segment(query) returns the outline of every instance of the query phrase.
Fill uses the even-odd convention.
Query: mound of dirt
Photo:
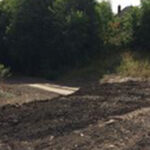
[[[76,93],[70,96],[54,98],[50,100],[30,102],[20,105],[6,104],[0,107],[0,150],[150,150],[150,81],[129,81],[131,82],[119,83],[95,84],[88,86],[86,86]]]

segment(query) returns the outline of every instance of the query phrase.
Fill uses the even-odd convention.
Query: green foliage
[[[104,35],[107,29],[107,25],[110,20],[112,16],[112,12],[109,3],[103,2],[99,4],[99,3],[94,0],[45,0],[47,1],[39,0],[6,0],[0,2],[0,41],[2,41],[2,47],[0,60],[11,67],[15,71],[24,73],[32,75],[41,75],[45,74],[51,76],[61,73],[71,68],[79,65],[87,61],[93,57],[97,53],[102,50],[103,47]]]
[[[142,3],[141,14],[142,12],[140,26],[138,31],[138,35],[136,36],[138,36],[137,43],[141,46],[146,49],[146,48],[150,48],[149,42],[150,38],[150,33],[149,35],[150,29],[150,1],[148,0],[143,0]]]
[[[110,4],[104,1],[100,3],[95,0],[35,0],[4,0],[0,2],[0,47],[1,45],[0,54],[0,61],[10,67],[17,72],[32,75],[39,75],[54,78],[58,76],[64,72],[82,65],[95,58],[95,55],[104,55],[106,47],[112,48],[117,47],[129,47],[134,45],[136,46],[140,45],[144,47],[149,47],[150,31],[150,4],[149,0],[142,1],[142,8],[134,7],[129,7],[126,11],[122,11],[120,15],[113,15]],[[102,61],[105,62],[103,56],[101,56]]]
[[[117,73],[122,76],[139,77],[149,78],[150,74],[150,59],[149,54],[144,52],[141,53],[137,52],[133,52],[129,51],[127,52],[126,52],[122,54],[122,58],[120,64],[117,68]]]
[[[113,17],[113,15],[110,3],[108,2],[103,1],[103,2],[97,4],[95,8],[97,15],[99,26],[99,35],[104,42],[105,42],[105,41],[107,34],[106,35],[108,28],[108,24],[112,21]]]
[[[3,64],[0,64],[0,80],[1,80],[10,76],[11,75],[10,72],[10,68],[6,68]]]
[[[75,78],[81,80],[83,79],[88,81],[90,79],[99,79],[103,77],[104,75],[108,75],[116,73],[117,70],[115,69],[118,68],[120,65],[120,61],[121,63],[122,57],[121,58],[122,51],[120,50],[114,50],[104,49],[106,50],[100,53],[100,54],[95,56],[94,59],[91,60],[86,64],[84,66],[78,67],[69,72],[68,74],[63,76],[63,80],[70,80],[70,81]]]
[[[140,9],[137,7],[129,7],[127,11],[120,15],[115,16],[112,22],[109,23],[107,33],[106,40],[108,44],[114,45],[122,47],[126,47],[130,46],[134,42],[136,37],[136,33],[139,27],[140,21]]]
[[[149,78],[150,76],[150,57],[149,52],[141,51],[133,51],[133,49],[122,49],[117,50],[107,50],[100,55],[95,57],[95,59],[94,59],[84,66],[75,69],[68,74],[63,76],[63,78],[61,78],[65,81],[67,80],[71,81],[73,79],[83,80],[88,82],[89,79],[98,79],[107,80],[107,77],[111,76],[126,77],[130,77]]]

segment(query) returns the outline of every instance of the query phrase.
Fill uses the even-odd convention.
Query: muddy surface
[[[63,97],[56,97],[52,99],[47,99],[40,101],[27,102],[21,105],[14,105],[14,103],[7,103],[0,106],[0,150],[150,150],[150,81],[130,81],[125,83],[99,84],[90,84],[85,86],[79,91],[71,96]]]

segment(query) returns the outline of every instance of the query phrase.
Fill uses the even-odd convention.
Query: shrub
[[[10,70],[10,68],[6,68],[3,64],[0,64],[0,80],[2,80],[10,76],[11,75]]]
[[[5,50],[1,51],[0,61],[10,66],[12,70],[21,73],[31,75],[38,75],[45,76],[45,74],[51,74],[48,76],[53,76],[53,74],[59,74],[69,70],[90,60],[91,58],[102,50],[104,46],[104,38],[107,28],[108,23],[112,17],[112,13],[111,9],[110,4],[105,2],[99,3],[95,0],[45,0],[47,1],[39,0],[5,0],[0,2],[0,41],[2,41],[0,45]]]
[[[130,51],[131,52],[126,52],[122,54],[122,59],[120,65],[117,69],[118,74],[120,74],[122,76],[141,77],[146,77],[144,78],[150,77],[150,58],[145,56],[147,55],[147,54],[135,52],[134,53]]]
[[[141,24],[139,29],[139,33],[137,37],[138,37],[138,42],[137,40],[138,45],[142,46],[145,50],[146,49],[150,48],[149,39],[150,41],[150,33],[149,35],[150,31],[150,1],[148,0],[143,0],[142,3],[141,14],[142,12],[141,19]]]
[[[125,12],[121,14],[123,15],[118,15],[114,17],[114,18],[110,23],[109,21],[108,27],[106,39],[107,43],[113,45],[123,47],[127,47],[131,46],[134,42],[137,35],[137,31],[139,27],[140,21],[140,9],[137,7],[131,7]]]

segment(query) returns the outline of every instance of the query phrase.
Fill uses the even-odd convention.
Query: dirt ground
[[[81,87],[80,91],[72,95],[66,97],[43,91],[36,91],[37,89],[32,90],[24,87],[21,88],[21,85],[9,85],[6,89],[7,93],[12,93],[12,97],[1,99],[0,103],[0,150],[150,150],[150,81],[130,81],[123,83],[109,83],[101,84],[97,83],[91,84]],[[37,97],[41,98],[41,101],[32,101],[27,99],[34,99],[35,93],[38,93]],[[29,96],[24,97],[25,92]],[[16,101],[14,98],[18,97]]]
[[[0,97],[0,106],[2,106],[8,104],[16,104],[20,105],[21,104],[30,102],[35,101],[39,101],[48,99],[52,99],[59,96],[59,95],[52,92],[49,92],[33,88],[29,87],[25,85],[17,84],[5,84],[3,88],[0,87],[0,91],[6,91],[1,94],[0,95],[3,95],[1,96]]]

